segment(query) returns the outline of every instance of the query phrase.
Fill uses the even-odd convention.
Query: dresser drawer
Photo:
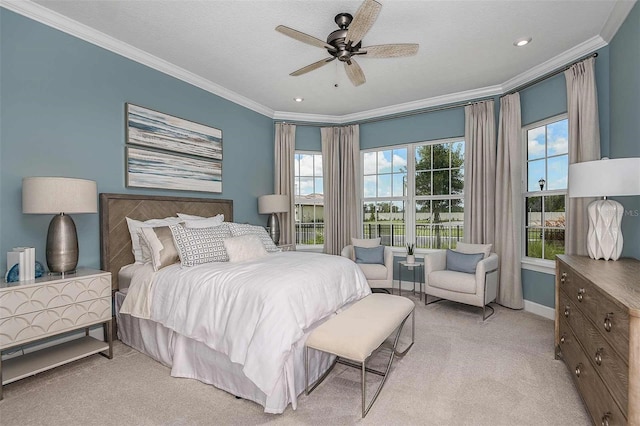
[[[105,274],[78,278],[74,277],[47,283],[41,283],[5,288],[0,293],[0,319],[59,307],[75,303],[107,297],[111,296],[111,285],[110,274]]]
[[[563,291],[559,293],[562,310],[561,314],[563,318],[570,326],[590,361],[592,367],[600,376],[613,396],[625,413],[628,402],[628,366],[619,355],[603,337],[593,324],[584,317],[582,313]]]
[[[98,299],[75,303],[64,306],[32,312],[0,319],[0,350],[46,337],[98,323],[110,320],[112,315],[111,296]]]
[[[567,271],[566,275],[560,275],[560,290],[565,293],[568,297],[596,327],[613,348],[617,351],[624,360],[628,364],[629,336],[629,319],[628,312],[624,310],[604,294],[591,283],[583,278],[577,272]]]
[[[607,389],[580,346],[568,323],[561,317],[559,327],[559,333],[560,339],[559,346],[562,356],[595,424],[622,425],[626,425],[627,421],[624,415],[609,393]]]

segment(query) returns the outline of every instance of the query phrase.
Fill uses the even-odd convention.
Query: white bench
[[[305,391],[308,396],[329,374],[336,362],[362,369],[362,417],[364,418],[375,401],[387,379],[393,360],[395,356],[403,357],[413,345],[415,330],[415,315],[412,316],[412,336],[410,345],[402,352],[397,351],[398,340],[404,325],[409,316],[414,313],[415,306],[414,302],[404,297],[378,293],[365,297],[319,326],[311,333],[306,342],[304,351],[305,361]],[[333,365],[309,388],[309,359],[308,352],[309,348],[336,355],[336,359]],[[385,372],[374,370],[366,367],[367,360],[385,341],[397,330],[391,350],[390,359]],[[383,377],[370,403],[366,406],[366,372],[377,374]]]

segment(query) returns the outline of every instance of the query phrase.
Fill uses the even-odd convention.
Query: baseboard
[[[524,310],[531,313],[544,317],[548,319],[555,320],[555,309],[550,307],[533,302],[532,301],[524,300]]]

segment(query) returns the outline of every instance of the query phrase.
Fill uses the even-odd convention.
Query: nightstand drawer
[[[35,312],[0,319],[0,349],[4,349],[68,331],[103,322],[110,320],[112,315],[111,296]]]
[[[83,277],[73,276],[69,278],[53,282],[37,283],[6,288],[0,294],[0,319],[6,318],[17,315],[21,315],[39,311],[46,309],[50,309],[77,303],[111,296],[111,285],[110,274]]]

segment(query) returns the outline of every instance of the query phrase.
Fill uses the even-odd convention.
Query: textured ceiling
[[[332,18],[340,12],[355,13],[361,1],[302,1],[298,0],[260,1],[87,1],[71,0],[57,1],[37,0],[38,4],[163,60],[186,72],[273,112],[274,116],[301,115],[344,116],[411,103],[417,105],[430,99],[448,99],[451,95],[469,91],[473,94],[504,88],[505,84],[559,57],[584,54],[583,50],[604,45],[611,39],[611,20],[616,31],[615,14],[627,14],[634,2],[626,1],[519,1],[415,1],[381,0],[382,10],[371,30],[363,39],[363,45],[394,43],[420,43],[417,57],[381,59],[359,57],[367,82],[358,88],[352,86],[338,60],[300,77],[289,77],[290,72],[328,56],[325,50],[290,39],[274,30],[277,25],[283,24],[322,39],[337,28]],[[513,41],[522,37],[532,37],[534,41],[524,48],[513,47]],[[292,98],[300,96],[306,101],[296,104]]]

